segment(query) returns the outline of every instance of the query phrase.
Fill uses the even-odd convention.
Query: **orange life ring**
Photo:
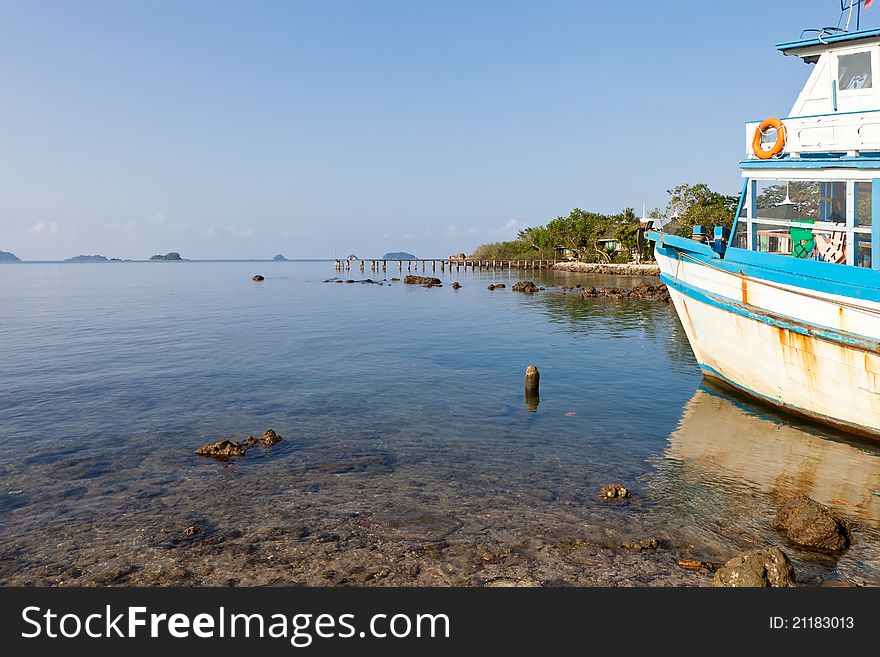
[[[761,122],[755,131],[752,144],[754,154],[760,159],[766,160],[770,159],[782,151],[785,145],[786,135],[786,130],[784,124],[780,119],[774,117],[768,118]],[[776,141],[771,149],[765,150],[762,146],[762,137],[764,132],[770,128],[776,129]]]

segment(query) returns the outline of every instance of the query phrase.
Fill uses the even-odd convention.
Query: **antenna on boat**
[[[819,28],[807,29],[802,31],[801,36],[802,40],[807,34],[814,33],[821,43],[826,43],[825,38],[849,32],[851,28],[857,32],[860,28],[860,20],[862,6],[866,9],[872,6],[874,0],[840,0],[841,15],[836,26],[826,26]]]

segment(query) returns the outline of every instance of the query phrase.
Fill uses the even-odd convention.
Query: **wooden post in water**
[[[528,366],[526,370],[525,385],[525,401],[528,412],[537,412],[540,401],[539,394],[539,380],[540,376],[538,370],[535,366]]]
[[[537,394],[539,391],[540,374],[536,366],[528,366],[526,370],[525,383],[525,389],[527,393]]]

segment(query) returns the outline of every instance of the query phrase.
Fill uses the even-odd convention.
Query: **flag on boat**
[[[863,5],[866,9],[871,7],[872,5],[874,0],[864,0]]]

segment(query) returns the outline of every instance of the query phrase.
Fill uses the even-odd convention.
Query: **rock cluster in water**
[[[354,283],[363,284],[372,284],[381,286],[387,284],[387,278],[380,281],[369,279],[358,280],[352,279],[339,279],[335,277],[322,281],[325,283],[333,283],[356,284]],[[391,281],[398,281],[400,280],[392,277]]]
[[[403,281],[406,284],[416,284],[421,285],[424,287],[442,287],[442,282],[439,278],[411,275],[406,275]]]
[[[622,483],[614,483],[603,486],[600,490],[600,496],[604,499],[627,498],[631,497],[631,493]]]
[[[196,455],[213,457],[219,460],[224,460],[234,457],[245,455],[247,448],[257,445],[271,446],[276,444],[282,440],[281,436],[276,433],[273,429],[267,429],[263,434],[261,438],[257,438],[250,436],[243,442],[224,440],[206,444],[195,450]]]
[[[526,280],[527,281],[521,281],[513,285],[512,288],[513,291],[521,292],[531,294],[538,292],[539,290],[544,288],[539,288],[534,282]],[[497,284],[495,287],[498,288]]]
[[[213,443],[206,444],[196,449],[195,454],[203,456],[209,456],[217,458],[227,458],[235,456],[243,456],[245,453],[245,448],[241,443],[228,440],[223,440]]]
[[[789,540],[797,545],[831,551],[842,551],[852,544],[852,537],[847,523],[832,512],[829,508],[800,493],[788,501],[779,511],[772,522],[772,526],[786,535]]]
[[[638,264],[606,264],[596,263],[566,262],[553,265],[552,269],[560,271],[612,275],[641,276],[656,276],[660,271],[658,265]]]
[[[796,587],[796,578],[794,569],[786,554],[777,547],[767,547],[761,549],[750,551],[734,557],[724,564],[716,573],[713,580],[713,587]]]
[[[636,298],[641,299],[651,299],[666,302],[670,300],[670,295],[666,285],[662,284],[655,285],[642,283],[632,288],[619,288],[615,287],[601,288],[592,287],[584,289],[583,294],[583,298],[588,299],[595,298],[628,299]]]
[[[491,284],[486,288],[491,291],[498,289],[503,289],[507,286],[503,283],[498,283],[496,284]]]

